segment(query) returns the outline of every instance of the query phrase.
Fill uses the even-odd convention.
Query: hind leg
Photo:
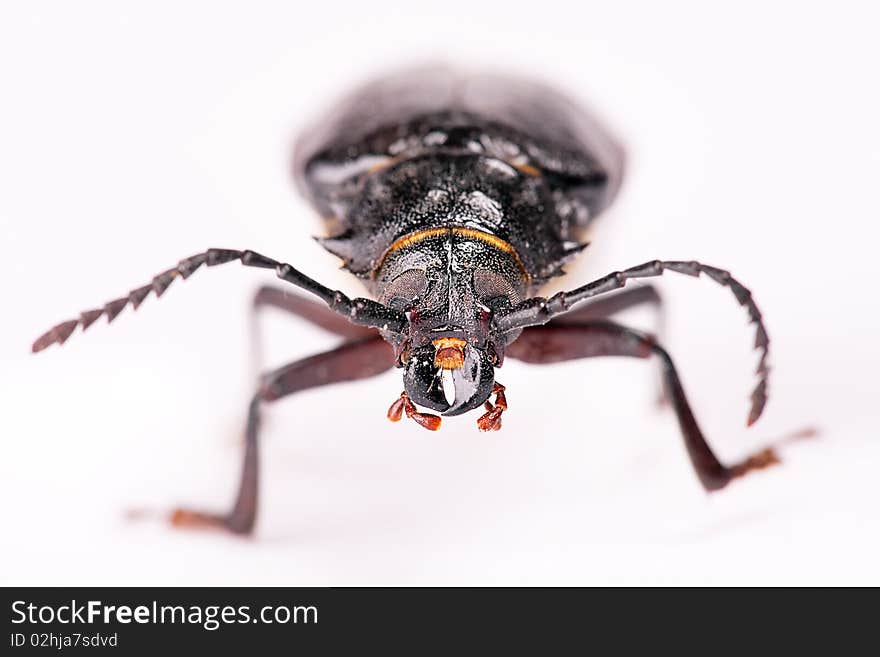
[[[647,358],[653,355],[658,356],[663,367],[665,387],[677,416],[690,460],[703,487],[710,491],[723,488],[734,478],[740,477],[752,471],[778,463],[779,459],[771,449],[765,449],[734,465],[726,466],[716,457],[707,442],[693,414],[674,364],[669,354],[652,339],[628,328],[609,322],[597,321],[567,326],[551,325],[527,328],[518,339],[507,348],[507,356],[530,363],[543,364],[601,356],[623,356]]]

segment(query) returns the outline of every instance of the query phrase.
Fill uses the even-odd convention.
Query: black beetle
[[[576,237],[611,201],[619,188],[623,167],[623,152],[584,110],[557,92],[538,83],[489,75],[463,76],[444,69],[426,69],[381,78],[354,93],[299,141],[293,161],[299,187],[327,221],[330,236],[319,241],[364,283],[377,300],[347,297],[318,283],[295,268],[249,250],[212,249],[185,259],[129,294],[52,328],[33,343],[33,352],[67,340],[78,325],[85,329],[103,314],[111,322],[128,303],[136,309],[151,291],[160,297],[175,278],[186,278],[202,265],[213,266],[236,260],[244,265],[275,270],[280,278],[320,298],[323,305],[272,287],[260,288],[253,305],[282,308],[345,338],[339,347],[264,374],[249,407],[243,472],[236,503],[227,515],[179,509],[171,515],[175,524],[219,526],[241,534],[253,530],[257,507],[257,442],[260,404],[312,387],[374,376],[395,366],[403,369],[404,391],[387,412],[393,422],[405,415],[430,430],[440,428],[440,416],[417,411],[416,403],[447,416],[486,407],[477,424],[482,431],[499,429],[507,404],[504,388],[494,376],[506,356],[535,364],[599,356],[659,357],[663,363],[666,389],[679,420],[689,454],[700,481],[708,491],[724,487],[733,477],[778,462],[773,450],[765,450],[734,466],[725,466],[714,456],[695,420],[670,356],[652,337],[607,320],[612,313],[637,304],[660,301],[652,286],[635,287],[593,302],[588,300],[625,286],[628,280],[657,276],[668,270],[697,277],[702,273],[730,289],[756,326],[755,346],[761,353],[748,423],[758,420],[766,401],[768,336],[751,293],[725,270],[690,261],[653,261],[611,274],[573,290],[545,298],[531,295],[547,280],[562,273],[562,265],[585,247]]]

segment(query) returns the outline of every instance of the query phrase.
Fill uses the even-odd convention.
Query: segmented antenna
[[[563,314],[582,301],[625,286],[628,280],[659,276],[666,270],[697,277],[703,272],[717,283],[730,289],[740,305],[746,308],[751,322],[756,325],[754,347],[761,352],[756,372],[760,379],[751,394],[751,406],[747,422],[750,427],[761,415],[768,397],[767,382],[769,374],[768,357],[770,340],[762,319],[761,313],[753,299],[751,292],[727,271],[694,261],[666,261],[654,260],[641,265],[613,273],[568,292],[560,292],[549,298],[537,297],[525,300],[502,315],[496,317],[496,324],[502,332],[545,323],[557,315]]]
[[[275,270],[278,277],[320,297],[331,309],[344,316],[352,323],[398,332],[406,323],[406,317],[402,313],[372,300],[360,298],[350,299],[342,293],[323,286],[288,264],[279,262],[250,250],[210,249],[182,260],[176,266],[155,276],[150,284],[130,291],[127,296],[108,302],[101,308],[82,312],[79,318],[60,323],[39,337],[32,345],[33,353],[39,352],[54,344],[63,344],[79,325],[84,331],[103,315],[107,317],[108,323],[112,322],[129,303],[136,310],[151,291],[159,298],[176,278],[186,279],[204,264],[210,267],[238,260],[242,265]]]
[[[64,344],[79,325],[84,331],[103,315],[106,315],[108,323],[112,322],[129,303],[136,310],[150,293],[154,292],[157,298],[162,296],[174,279],[179,277],[186,279],[203,264],[213,266],[226,263],[239,258],[242,252],[222,249],[213,249],[181,260],[176,267],[167,270],[155,276],[150,284],[130,291],[127,296],[116,299],[107,303],[101,308],[82,312],[79,318],[66,321],[55,326],[36,339],[32,346],[32,352],[37,353],[54,344]]]

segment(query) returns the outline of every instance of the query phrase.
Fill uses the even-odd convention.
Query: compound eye
[[[473,285],[474,291],[479,299],[490,308],[497,309],[518,303],[521,299],[520,294],[509,280],[499,273],[486,269],[477,269],[473,275]]]
[[[380,296],[380,302],[397,310],[405,311],[413,306],[419,298],[423,297],[428,287],[428,281],[425,272],[419,269],[410,269],[400,274],[384,287]]]

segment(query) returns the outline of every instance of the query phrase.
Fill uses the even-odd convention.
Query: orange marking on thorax
[[[399,238],[388,247],[379,260],[377,265],[373,271],[374,275],[381,269],[389,255],[398,250],[425,240],[444,235],[453,235],[482,241],[513,257],[525,280],[529,281],[530,277],[521,260],[515,248],[509,243],[497,236],[478,229],[458,226],[445,226],[424,229]]]
[[[367,175],[372,175],[379,172],[389,168],[403,159],[399,156],[396,157],[390,157],[386,159],[380,161],[374,164],[367,169]]]
[[[538,168],[530,164],[526,163],[518,163],[510,162],[510,164],[521,172],[531,177],[541,177],[542,173]]]

